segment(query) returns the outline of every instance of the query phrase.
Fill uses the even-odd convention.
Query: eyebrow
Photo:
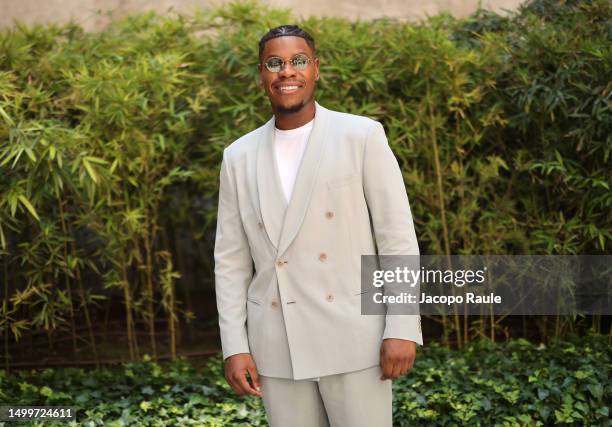
[[[264,60],[267,60],[273,57],[275,57],[283,59],[281,55],[277,54],[270,54],[266,56],[265,55]],[[297,55],[299,54],[303,54],[307,56],[309,56],[307,52],[303,51],[300,51],[295,53],[290,57],[292,58]]]

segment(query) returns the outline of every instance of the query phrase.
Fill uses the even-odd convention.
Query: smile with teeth
[[[301,87],[297,85],[287,85],[285,86],[278,86],[277,89],[282,93],[291,93],[297,91]]]

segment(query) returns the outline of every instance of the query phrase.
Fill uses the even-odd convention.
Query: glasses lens
[[[265,65],[267,69],[271,72],[278,72],[281,70],[282,64],[283,61],[279,58],[271,58],[266,61]]]
[[[296,55],[292,60],[291,62],[293,67],[299,70],[303,70],[307,68],[309,61],[308,57],[304,56],[306,55]]]

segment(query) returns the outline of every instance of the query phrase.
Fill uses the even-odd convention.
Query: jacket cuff
[[[224,360],[233,355],[243,353],[250,353],[246,328],[242,328],[242,330],[234,334],[222,333],[221,336],[222,351]]]
[[[420,315],[387,315],[385,327],[383,335],[383,339],[393,338],[394,339],[410,340],[422,346],[423,342],[421,326],[421,319]]]

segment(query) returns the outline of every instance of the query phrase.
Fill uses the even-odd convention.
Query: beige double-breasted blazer
[[[383,127],[379,122],[360,116],[328,110],[317,103],[313,128],[302,159],[291,200],[287,203],[283,194],[273,147],[274,117],[261,127],[243,136],[225,149],[220,174],[220,186],[215,249],[216,294],[223,354],[224,358],[239,353],[251,353],[260,374],[273,377],[303,379],[354,371],[378,365],[380,361],[380,345],[385,337],[411,340],[423,345],[419,315],[361,315],[360,255],[372,254],[417,255],[419,251],[408,200],[399,166],[388,144]]]

